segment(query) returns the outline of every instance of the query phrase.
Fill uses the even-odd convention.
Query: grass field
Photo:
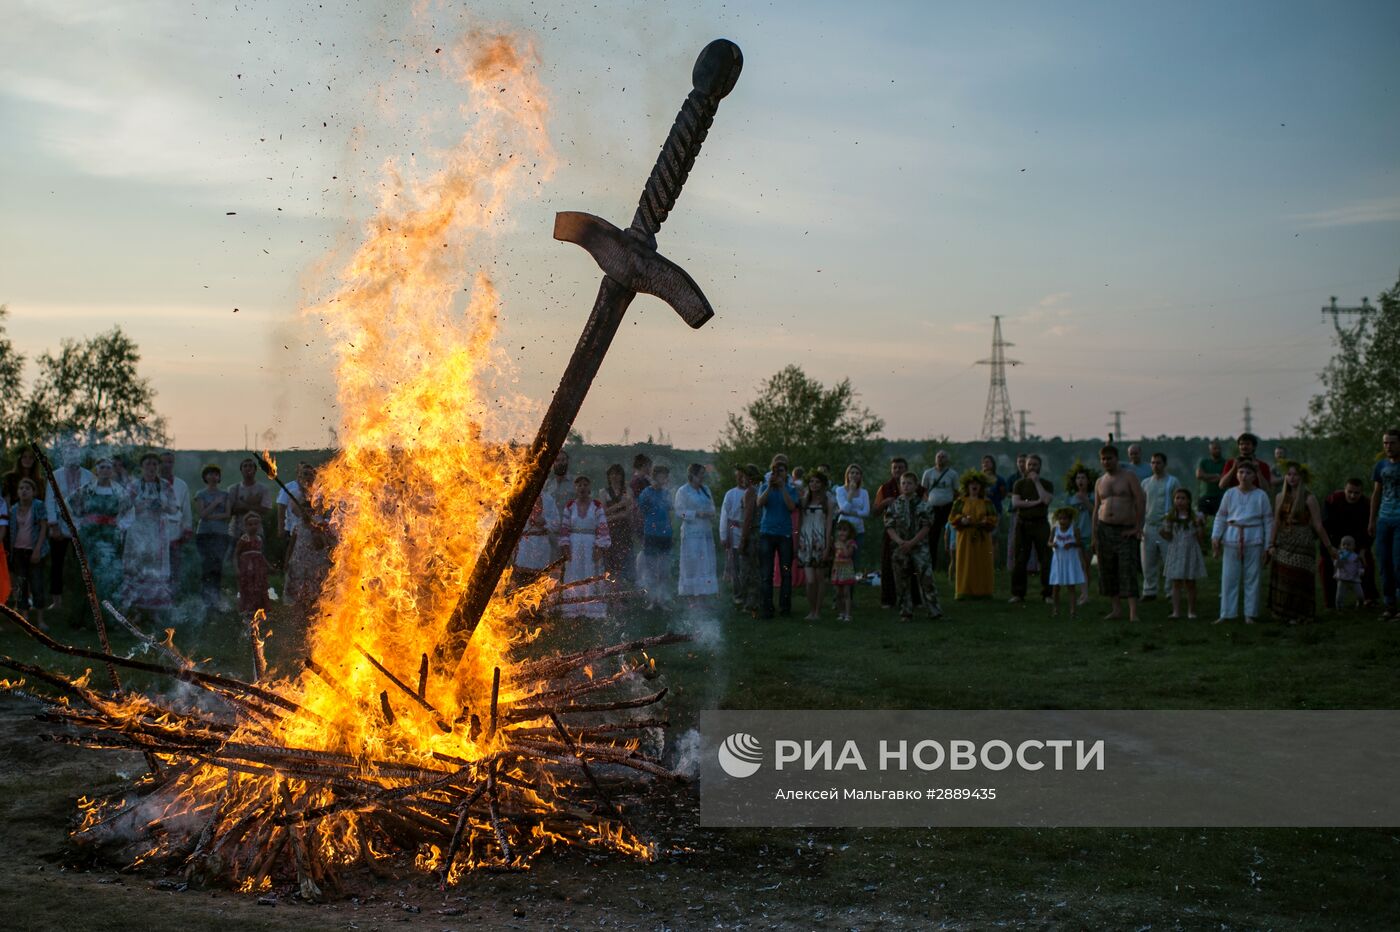
[[[248,928],[463,928],[478,924],[642,928],[979,928],[991,925],[1036,928],[1400,928],[1400,830],[971,829],[941,830],[699,830],[693,792],[658,797],[648,828],[667,852],[655,865],[566,854],[545,858],[525,875],[482,876],[444,894],[407,870],[398,883],[371,882],[360,901],[319,907],[261,908],[233,895],[150,892],[146,880],[121,879],[109,869],[66,870],[65,819],[77,794],[116,784],[115,771],[139,771],[139,759],[38,745],[23,702],[9,699],[2,726],[8,767],[0,774],[0,795],[11,840],[0,866],[13,880],[0,885],[0,910],[34,918],[32,928],[60,927],[67,908],[107,917],[107,928],[175,929],[206,921]],[[1370,613],[1323,613],[1318,624],[1300,627],[1169,621],[1163,600],[1145,606],[1140,623],[1100,620],[1107,606],[1096,597],[1077,619],[1053,618],[1041,603],[955,602],[944,585],[946,621],[899,623],[869,587],[859,589],[855,621],[754,620],[721,602],[701,611],[631,612],[589,629],[561,621],[548,638],[551,646],[680,628],[694,631],[697,641],[657,651],[671,694],[669,714],[676,735],[691,727],[699,709],[998,709],[1395,708],[1400,697],[1400,626],[1381,623]],[[247,676],[246,649],[231,618],[215,618],[177,633],[178,642],[217,667]],[[72,668],[9,630],[0,630],[0,653]],[[296,638],[280,631],[269,646],[274,663],[290,664]],[[1202,597],[1202,619],[1215,618],[1215,591],[1208,586]],[[78,631],[72,639],[93,644],[91,631]],[[799,593],[794,616],[806,613]]]

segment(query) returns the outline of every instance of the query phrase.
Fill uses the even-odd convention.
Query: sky
[[[1248,397],[1258,433],[1291,434],[1331,353],[1331,323],[1318,312],[1333,294],[1344,307],[1392,286],[1400,275],[1400,68],[1400,4],[1192,3],[484,2],[449,5],[289,0],[232,3],[20,0],[0,38],[0,294],[11,338],[28,357],[119,325],[136,340],[177,447],[239,449],[250,436],[282,446],[325,446],[336,418],[324,334],[302,313],[372,215],[385,159],[432,161],[435,142],[460,125],[461,89],[411,73],[414,55],[476,26],[502,24],[531,36],[548,93],[556,167],[494,233],[489,272],[502,293],[504,346],[524,394],[547,399],[587,316],[600,273],[580,249],[550,239],[556,210],[586,210],[625,225],[704,43],[722,35],[743,47],[745,72],[721,110],[679,203],[658,238],[659,251],[688,270],[717,310],[711,323],[693,332],[654,298],[636,300],[575,425],[591,442],[616,443],[664,433],[677,446],[707,448],[763,380],[791,362],[827,385],[847,377],[892,438],[978,438],[987,402],[992,315],[1002,315],[1011,404],[1040,436],[1102,437],[1116,408],[1127,436],[1234,434]]]

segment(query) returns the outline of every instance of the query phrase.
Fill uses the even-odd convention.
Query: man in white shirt
[[[743,501],[748,485],[748,478],[742,466],[734,470],[735,485],[726,492],[720,510],[719,518],[721,545],[725,553],[724,578],[731,585],[733,601],[737,605],[742,603],[742,594],[739,585],[739,548],[742,542],[743,514]]]
[[[47,508],[49,519],[48,530],[50,558],[50,609],[62,608],[63,583],[66,559],[72,544],[72,535],[68,524],[63,519],[56,502],[51,502],[51,507]],[[94,482],[95,478],[90,471],[80,465],[80,452],[75,444],[67,443],[60,448],[60,455],[63,464],[57,469],[54,478],[65,505],[75,521],[77,517],[73,512],[75,500],[81,488]]]
[[[1142,483],[1152,474],[1152,468],[1149,463],[1144,463],[1142,457],[1143,453],[1141,445],[1135,443],[1128,447],[1128,463],[1125,468],[1132,472]]]
[[[176,501],[179,507],[179,515],[170,517],[170,574],[172,595],[178,596],[181,577],[181,555],[185,545],[194,537],[194,526],[191,501],[188,485],[174,474],[174,453],[168,450],[160,453],[159,476],[172,484]]]
[[[570,458],[566,451],[560,450],[541,494],[550,499],[553,504],[553,512],[562,518],[566,506],[575,497],[574,476],[569,472]],[[558,524],[550,530],[552,559],[558,559],[561,549],[558,537]]]
[[[1141,546],[1144,577],[1142,602],[1153,601],[1157,596],[1159,580],[1163,573],[1168,542],[1161,537],[1161,525],[1173,506],[1173,497],[1180,484],[1176,478],[1166,473],[1167,458],[1163,452],[1154,452],[1151,457],[1150,474],[1141,484],[1145,499],[1145,516]]]
[[[300,517],[295,509],[291,507],[294,498],[301,503],[301,484],[300,479],[307,464],[301,462],[296,469],[296,474],[298,478],[286,484],[284,489],[279,491],[276,498],[277,514],[277,528],[279,532],[286,535],[288,539],[287,549],[289,553],[292,543],[292,539],[301,522]]]
[[[926,500],[933,515],[928,538],[932,567],[936,571],[938,567],[939,542],[945,537],[945,530],[957,489],[958,476],[951,463],[951,458],[947,450],[938,450],[935,456],[935,465],[923,472],[921,484],[927,491]]]

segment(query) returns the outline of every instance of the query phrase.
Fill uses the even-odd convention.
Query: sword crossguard
[[[710,128],[721,100],[733,89],[741,72],[743,60],[740,48],[728,39],[715,39],[704,48],[697,59],[692,75],[693,88],[678,113],[641,196],[631,227],[651,242],[673,208]]]

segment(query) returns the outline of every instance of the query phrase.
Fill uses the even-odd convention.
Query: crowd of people
[[[73,574],[67,572],[76,528],[97,597],[131,619],[144,613],[161,624],[170,620],[187,561],[197,560],[200,603],[205,610],[237,609],[245,618],[267,610],[274,595],[266,534],[284,536],[287,555],[283,597],[292,605],[309,606],[314,602],[329,564],[328,544],[308,503],[316,471],[309,463],[299,466],[297,479],[278,491],[258,479],[258,465],[251,456],[241,461],[239,480],[225,487],[218,465],[206,465],[201,472],[203,486],[194,492],[174,471],[174,453],[150,451],[136,457],[134,471],[124,456],[101,456],[86,467],[77,448],[64,449],[52,478],[45,476],[32,449],[22,448],[0,484],[0,539],[6,558],[0,562],[0,601],[8,600],[40,628],[46,629],[45,612],[62,608]],[[87,612],[70,612],[68,616],[80,625]],[[234,599],[230,600],[225,580],[234,582]]]
[[[846,466],[838,484],[825,464],[806,471],[778,453],[765,469],[750,463],[734,469],[732,486],[720,497],[709,489],[707,468],[694,463],[673,492],[668,468],[638,454],[629,479],[621,463],[607,467],[605,496],[594,500],[589,478],[570,476],[568,456],[560,455],[516,557],[521,572],[537,572],[563,559],[565,581],[580,584],[564,611],[602,618],[608,612],[603,576],[643,588],[649,607],[716,596],[724,583],[735,605],[761,619],[792,615],[794,591],[806,590],[807,620],[818,620],[831,604],[838,620],[850,620],[858,583],[878,585],[881,608],[897,609],[901,619],[942,616],[937,575],[945,563],[956,601],[992,597],[998,565],[1009,570],[1010,603],[1028,604],[1033,576],[1038,576],[1038,597],[1059,614],[1062,603],[1072,617],[1089,601],[1092,578],[1109,604],[1105,617],[1138,620],[1141,603],[1170,600],[1170,619],[1199,617],[1197,584],[1210,572],[1207,552],[1220,561],[1219,623],[1241,618],[1249,624],[1268,614],[1291,624],[1315,619],[1319,579],[1326,608],[1382,605],[1383,619],[1400,618],[1400,431],[1387,431],[1368,483],[1357,476],[1320,500],[1310,487],[1310,470],[1278,448],[1272,466],[1257,456],[1258,437],[1242,433],[1229,460],[1215,441],[1195,466],[1196,492],[1167,472],[1167,454],[1129,444],[1125,461],[1112,443],[1100,449],[1097,468],[1075,461],[1059,487],[1042,473],[1042,460],[1034,452],[1017,456],[1013,475],[1000,476],[995,456],[983,456],[978,466],[958,471],[947,451],[937,451],[933,465],[916,476],[903,456],[890,460],[889,477],[870,494],[861,465]],[[866,546],[872,528],[880,546]]]
[[[943,616],[938,575],[945,565],[954,600],[992,597],[998,566],[1009,571],[1010,602],[1028,604],[1036,575],[1038,599],[1073,616],[1088,602],[1091,579],[1108,602],[1107,618],[1138,619],[1141,603],[1170,599],[1170,618],[1198,618],[1197,583],[1209,573],[1206,550],[1220,561],[1220,622],[1271,616],[1294,623],[1315,618],[1319,578],[1326,608],[1381,604],[1384,619],[1400,618],[1400,431],[1391,430],[1368,483],[1358,476],[1321,499],[1311,490],[1309,469],[1277,448],[1273,466],[1256,456],[1258,438],[1243,433],[1230,460],[1215,441],[1195,466],[1196,492],[1167,472],[1167,455],[1130,444],[1125,462],[1111,443],[1099,451],[1098,468],[1076,461],[1056,488],[1035,452],[1016,456],[1014,472],[1002,477],[995,456],[960,471],[945,450],[918,476],[902,456],[890,460],[888,479],[869,491],[862,466],[852,463],[837,477],[826,464],[804,469],[777,453],[768,464],[735,467],[732,486],[718,497],[708,467],[693,463],[673,490],[669,468],[639,453],[629,475],[620,463],[607,467],[598,497],[590,476],[571,474],[569,454],[561,452],[531,513],[514,558],[520,580],[558,566],[568,587],[561,604],[565,615],[603,619],[623,583],[641,591],[649,608],[668,606],[677,598],[702,606],[719,595],[722,584],[736,607],[761,619],[792,615],[794,591],[805,591],[808,621],[833,608],[837,620],[850,621],[860,583],[878,587],[880,605],[906,619]],[[238,612],[250,617],[272,599],[267,534],[286,538],[283,596],[290,605],[313,605],[329,565],[329,528],[309,507],[316,470],[306,463],[280,492],[259,480],[256,460],[243,459],[238,480],[224,487],[218,465],[205,466],[195,493],[175,474],[173,453],[142,454],[131,472],[122,456],[97,458],[88,469],[72,449],[49,478],[26,448],[4,476],[0,507],[0,593],[42,627],[46,609],[62,608],[75,526],[99,597],[124,612],[162,613],[172,608],[186,560],[198,559],[200,598],[207,609],[229,608],[225,580],[233,579]]]

